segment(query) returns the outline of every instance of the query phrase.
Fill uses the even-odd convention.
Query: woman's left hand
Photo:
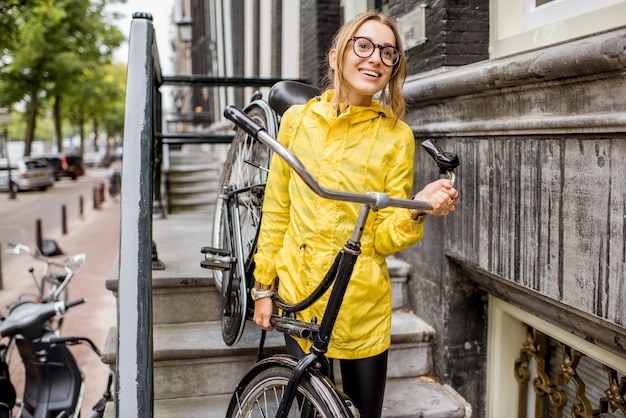
[[[456,207],[460,202],[459,193],[453,186],[452,182],[448,179],[440,179],[429,184],[412,198],[415,200],[420,200],[428,202],[433,210],[425,211],[411,210],[414,219],[425,213],[438,217],[445,216],[454,211]]]

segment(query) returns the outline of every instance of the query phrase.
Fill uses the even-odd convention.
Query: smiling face
[[[394,67],[390,67],[384,64],[381,59],[380,49],[376,47],[370,57],[362,58],[355,53],[353,47],[354,40],[349,40],[344,50],[343,60],[338,60],[338,49],[334,48],[329,52],[329,64],[335,72],[340,71],[347,86],[347,95],[344,103],[351,105],[364,106],[370,105],[373,96],[385,88],[394,71]],[[377,45],[397,47],[394,33],[387,25],[375,20],[367,20],[359,27],[352,36],[366,38]],[[339,64],[342,68],[338,69]]]

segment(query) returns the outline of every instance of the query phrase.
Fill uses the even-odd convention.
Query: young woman
[[[356,192],[381,191],[398,198],[409,198],[413,182],[415,141],[412,131],[401,119],[405,111],[401,90],[406,74],[406,64],[401,40],[396,25],[390,17],[374,12],[367,12],[346,23],[337,33],[328,56],[330,88],[304,105],[292,107],[283,115],[278,139],[298,157],[321,185],[329,189]],[[339,202],[318,197],[295,175],[281,158],[273,158],[265,193],[262,221],[255,260],[255,287],[251,293],[255,301],[254,322],[264,329],[271,330],[270,318],[273,310],[271,296],[275,280],[279,278],[278,294],[289,303],[302,300],[320,283],[338,252],[351,235],[359,210],[359,204]],[[391,287],[385,257],[413,245],[422,238],[426,212],[388,208],[373,213],[369,218],[362,237],[362,252],[358,260],[336,323],[327,356],[340,360],[344,391],[352,398],[363,417],[379,417],[381,413],[387,366],[387,351],[390,345]],[[427,213],[436,216],[445,216],[454,210],[459,201],[458,194],[448,179],[442,179],[427,185],[414,199],[429,201],[433,209]],[[317,302],[297,316],[308,323],[314,317],[321,321],[330,291]],[[299,356],[311,347],[307,340],[296,341],[288,337],[287,346],[290,353]]]

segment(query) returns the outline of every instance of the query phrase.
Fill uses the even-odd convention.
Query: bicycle
[[[110,173],[108,177],[109,184],[108,189],[109,194],[114,201],[118,201],[121,191],[121,181],[122,177],[120,172],[117,168],[113,168]]]
[[[287,304],[274,294],[275,303],[287,316],[273,316],[272,322],[278,331],[291,336],[310,339],[313,344],[310,352],[299,360],[287,355],[275,355],[258,361],[239,383],[231,399],[227,413],[227,417],[274,416],[280,417],[293,416],[346,417],[360,416],[350,400],[338,390],[328,376],[330,367],[325,357],[334,325],[354,266],[360,251],[360,239],[363,227],[370,211],[390,206],[423,210],[432,209],[426,202],[393,198],[383,193],[373,192],[362,194],[329,190],[320,186],[295,156],[280,144],[264,129],[235,107],[228,107],[223,114],[245,133],[246,142],[250,145],[256,141],[260,142],[284,159],[314,192],[325,198],[360,203],[361,209],[352,236],[338,254],[332,266],[318,287],[305,299],[295,304]],[[292,314],[307,307],[328,290],[334,284],[321,324],[304,323],[295,319]],[[425,141],[421,144],[435,160],[441,172],[454,181],[453,169],[460,165],[457,155],[442,152],[434,141]],[[218,262],[233,263],[238,254],[222,251]],[[222,281],[222,289],[227,288],[232,284]],[[237,285],[240,290],[245,280],[240,280]],[[234,300],[224,302],[233,305]],[[248,267],[254,268],[252,261]],[[255,184],[258,189],[263,185]]]
[[[86,257],[84,253],[77,254],[66,258],[62,263],[50,258],[43,257],[39,251],[32,249],[24,244],[14,243],[9,243],[10,249],[6,251],[9,254],[29,254],[35,259],[41,261],[45,264],[39,281],[36,277],[32,266],[29,270],[37,289],[37,295],[31,296],[35,301],[40,302],[57,301],[61,300],[67,303],[68,297],[67,285],[72,277],[82,270],[86,261]],[[52,271],[52,267],[65,269],[65,272],[57,271]],[[24,298],[32,295],[20,295],[19,300]]]

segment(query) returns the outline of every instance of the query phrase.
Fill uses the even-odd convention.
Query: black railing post
[[[162,105],[161,94],[156,85],[152,87],[155,89],[154,95],[155,99],[154,111],[155,109],[154,122],[155,139],[154,142],[154,191],[153,216],[154,219],[162,219],[166,217],[163,206],[161,184],[162,170],[163,148],[163,142],[161,138],[162,126]]]
[[[121,211],[117,321],[118,338],[117,344],[115,412],[118,418],[126,417],[153,418],[154,412],[152,301],[152,196],[153,175],[152,166],[154,137],[154,92],[155,78],[160,71],[155,44],[152,15],[144,13],[135,13],[131,24],[127,73],[124,138],[124,149]]]

